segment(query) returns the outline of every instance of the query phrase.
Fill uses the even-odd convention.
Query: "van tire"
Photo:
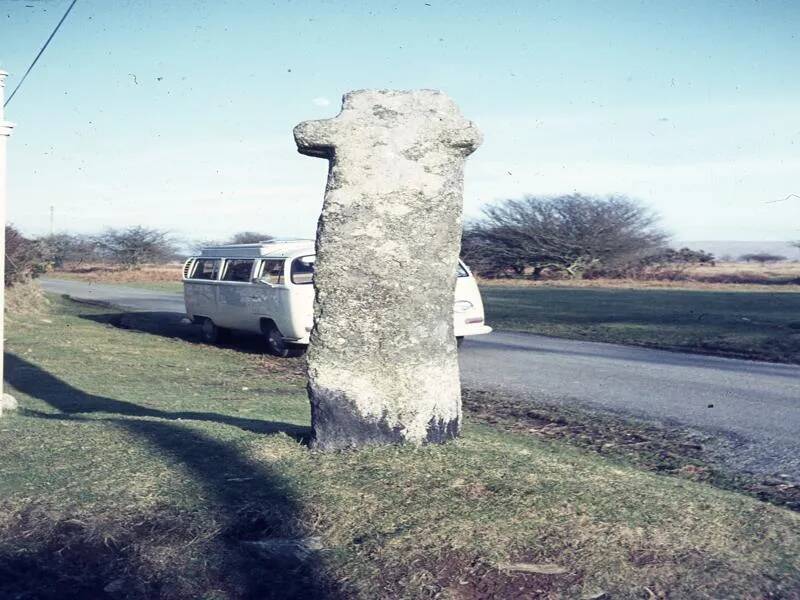
[[[204,318],[201,323],[201,335],[204,342],[210,344],[214,344],[224,340],[228,333],[227,329],[219,327],[209,318]]]
[[[268,351],[271,355],[282,358],[295,357],[302,355],[305,351],[305,347],[292,345],[285,341],[280,331],[274,323],[270,322],[265,322],[262,327]]]
[[[464,336],[457,336],[456,339],[456,344],[458,349],[460,349],[462,347],[464,339]]]

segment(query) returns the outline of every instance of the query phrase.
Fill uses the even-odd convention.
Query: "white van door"
[[[188,274],[189,278],[184,284],[185,301],[187,312],[191,314],[210,318],[214,321],[217,310],[216,294],[218,285],[217,281],[222,260],[215,258],[196,258],[191,268],[191,272]]]
[[[251,329],[251,322],[249,310],[249,297],[256,285],[252,281],[252,276],[255,259],[225,259],[222,274],[218,285],[217,302],[217,317],[214,322],[220,326],[229,328],[245,330]]]
[[[260,329],[260,321],[262,317],[272,319],[283,334],[290,309],[288,303],[289,297],[286,282],[286,258],[270,258],[260,260],[248,300],[248,310],[250,314],[256,316],[255,321]]]

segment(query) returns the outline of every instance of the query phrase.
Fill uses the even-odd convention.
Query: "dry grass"
[[[371,448],[356,452],[317,453],[299,442],[307,432],[308,408],[303,379],[254,354],[111,326],[100,310],[55,299],[49,319],[9,328],[7,373],[21,410],[2,422],[3,474],[0,481],[0,596],[48,598],[412,598],[416,599],[577,598],[605,593],[610,598],[800,598],[800,515],[695,481],[663,476],[565,443],[470,421],[461,440],[443,446]],[[298,558],[258,552],[253,540],[279,541],[315,535],[323,548]],[[516,572],[500,566],[522,562],[548,565],[553,574]]]
[[[584,288],[658,289],[685,289],[692,290],[800,292],[800,262],[780,262],[762,266],[756,263],[718,263],[714,266],[702,265],[693,266],[682,273],[679,279],[616,279],[606,278],[575,280],[567,279],[546,279],[535,281],[528,279],[489,279],[479,278],[480,286],[559,287]]]
[[[22,283],[18,283],[11,287],[5,289],[5,308],[6,318],[12,320],[16,317],[28,317],[31,315],[42,314],[46,311],[49,304],[45,295],[39,286],[34,280]]]
[[[177,263],[169,264],[146,264],[137,269],[128,269],[116,266],[98,263],[94,264],[83,263],[79,264],[69,264],[55,271],[55,275],[62,276],[100,283],[117,283],[121,284],[140,283],[147,283],[180,282],[182,265]]]

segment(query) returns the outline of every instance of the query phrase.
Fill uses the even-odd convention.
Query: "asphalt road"
[[[567,340],[522,333],[494,332],[466,340],[460,354],[462,382],[466,387],[490,391],[500,391],[545,402],[578,404],[620,414],[688,427],[713,435],[726,462],[739,469],[765,475],[784,474],[800,481],[800,366],[729,359],[601,343]],[[184,314],[182,295],[114,285],[89,284],[75,281],[49,279],[41,281],[45,290],[78,298],[107,302],[123,308],[151,312]]]

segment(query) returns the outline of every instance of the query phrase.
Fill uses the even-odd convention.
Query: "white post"
[[[14,125],[4,119],[5,81],[8,73],[0,69],[0,219],[4,227],[3,233],[0,237],[0,272],[5,273],[5,234],[6,212],[6,148],[7,138],[11,135]],[[4,317],[5,297],[3,284],[0,288],[0,310],[4,310],[0,320],[0,355],[4,352]],[[11,408],[17,404],[3,393],[0,397],[0,416],[5,408]],[[0,387],[3,381],[3,366],[2,355],[0,358]]]

